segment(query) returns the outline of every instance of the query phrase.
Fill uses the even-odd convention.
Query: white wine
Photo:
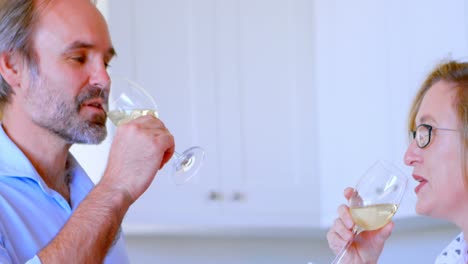
[[[396,212],[398,207],[396,204],[376,204],[372,205],[367,206],[350,208],[350,212],[353,219],[357,226],[364,230],[376,230],[382,227],[388,223]]]
[[[111,120],[114,125],[118,126],[142,116],[148,115],[152,115],[156,117],[158,117],[158,112],[154,110],[150,109],[135,109],[131,110],[117,110],[109,111],[108,114],[108,118]]]

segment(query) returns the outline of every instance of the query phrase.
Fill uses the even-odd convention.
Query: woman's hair
[[[410,109],[408,124],[409,131],[414,131],[416,128],[416,116],[426,92],[437,82],[444,81],[454,84],[457,91],[454,105],[460,124],[460,142],[464,142],[462,147],[461,145],[462,163],[463,174],[465,178],[465,182],[468,183],[467,172],[465,171],[466,165],[465,157],[468,150],[468,62],[449,61],[437,65],[433,71],[428,76],[417,93]]]

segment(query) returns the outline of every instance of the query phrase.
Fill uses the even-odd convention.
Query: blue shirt
[[[74,211],[94,186],[93,183],[71,154],[69,154],[69,162],[71,179],[69,184],[71,205],[58,193],[47,186],[28,159],[6,134],[0,122],[0,263],[41,263],[36,254],[52,240],[65,224]],[[120,233],[118,240],[108,253],[104,263],[129,263],[124,243],[123,237]],[[76,245],[76,250],[80,250],[80,245]]]

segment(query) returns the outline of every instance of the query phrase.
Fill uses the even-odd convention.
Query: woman
[[[412,139],[404,157],[405,164],[413,168],[412,177],[419,183],[414,190],[417,196],[416,213],[447,220],[458,226],[462,232],[454,241],[447,246],[436,259],[436,263],[468,263],[467,245],[463,234],[468,234],[468,188],[467,157],[468,145],[468,63],[452,61],[437,66],[429,75],[415,97],[409,116],[409,129]],[[394,223],[390,223],[379,230],[364,232],[360,234],[347,251],[342,263],[376,263],[386,240],[390,236]],[[352,232],[353,223],[347,205],[341,205],[338,209],[339,217],[328,232],[327,237],[330,248],[336,253],[353,237]],[[343,194],[348,200],[351,196],[352,188],[347,188]]]

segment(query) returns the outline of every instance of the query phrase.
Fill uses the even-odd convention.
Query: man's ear
[[[6,82],[13,88],[19,85],[21,76],[20,73],[20,68],[22,64],[22,61],[20,57],[17,53],[7,52],[2,52],[4,53],[0,53],[0,73]]]

